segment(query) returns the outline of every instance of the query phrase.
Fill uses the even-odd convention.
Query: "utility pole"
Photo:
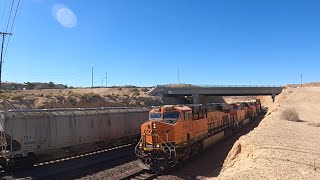
[[[108,87],[107,84],[108,75],[106,71],[106,78],[105,76],[106,80],[106,87]]]
[[[94,77],[93,79],[93,73],[94,67],[92,67],[92,76],[91,74],[92,78],[92,84],[91,88],[93,88],[93,81]]]
[[[178,84],[180,84],[180,76],[179,67],[178,70]]]
[[[302,74],[300,74],[301,84],[301,88],[302,86]]]
[[[102,82],[101,87],[103,87],[104,83],[104,78],[102,78]]]
[[[12,35],[12,33],[2,32],[0,32],[0,35],[2,35],[2,42],[1,49],[0,64],[0,94],[1,92],[1,87],[2,89],[1,85],[2,79],[1,80],[2,76],[2,71],[3,57],[3,51],[4,43],[4,39],[6,35]]]

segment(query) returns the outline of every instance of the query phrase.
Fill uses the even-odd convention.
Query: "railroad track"
[[[0,176],[9,179],[23,178],[28,177],[34,179],[55,179],[60,178],[64,179],[72,175],[72,177],[76,176],[77,177],[82,175],[81,170],[89,167],[93,169],[96,166],[103,164],[103,167],[113,166],[127,162],[134,158],[134,144],[126,144],[128,145],[117,146],[119,147],[110,148],[92,152],[70,157],[65,158],[51,161],[38,163],[31,168],[27,169],[17,169],[12,172],[8,172],[1,171]]]
[[[136,172],[125,177],[119,179],[124,180],[147,180],[156,179],[156,176],[157,178],[159,174],[157,173],[152,173],[145,170],[141,170],[141,171]]]

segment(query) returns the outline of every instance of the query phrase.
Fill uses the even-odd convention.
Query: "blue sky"
[[[301,72],[306,82],[319,81],[320,77],[320,10],[320,1],[288,0],[202,0],[198,1],[180,0],[121,0],[105,1],[95,0],[89,1],[67,0],[22,0],[19,12],[17,16],[3,67],[3,81],[25,82],[34,81],[62,83],[74,86],[91,86],[91,67],[94,66],[94,85],[99,86],[108,71],[108,85],[127,85],[150,86],[159,84],[178,83],[177,72],[179,67],[181,83],[205,85],[280,85],[290,83],[299,83]],[[10,4],[12,0],[0,0],[0,30],[4,32]],[[67,11],[58,11],[62,8]]]

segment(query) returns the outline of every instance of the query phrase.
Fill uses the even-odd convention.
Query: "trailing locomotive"
[[[261,111],[260,101],[257,101],[251,102],[244,102],[232,104],[218,104],[196,105],[167,105],[160,107],[154,107],[149,113],[149,120],[141,125],[141,138],[135,149],[135,153],[140,160],[140,166],[145,169],[156,171],[172,166],[203,150],[208,145],[205,143],[210,143],[212,138],[219,134],[227,136],[246,124]]]

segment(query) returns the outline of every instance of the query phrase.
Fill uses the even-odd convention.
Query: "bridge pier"
[[[161,99],[162,103],[168,105],[183,104],[190,104],[190,102],[183,96],[162,96]]]
[[[202,95],[196,94],[192,94],[192,103],[195,104],[206,104],[207,102],[207,98],[209,97]]]
[[[272,99],[274,103],[275,101],[276,94],[272,94]]]

